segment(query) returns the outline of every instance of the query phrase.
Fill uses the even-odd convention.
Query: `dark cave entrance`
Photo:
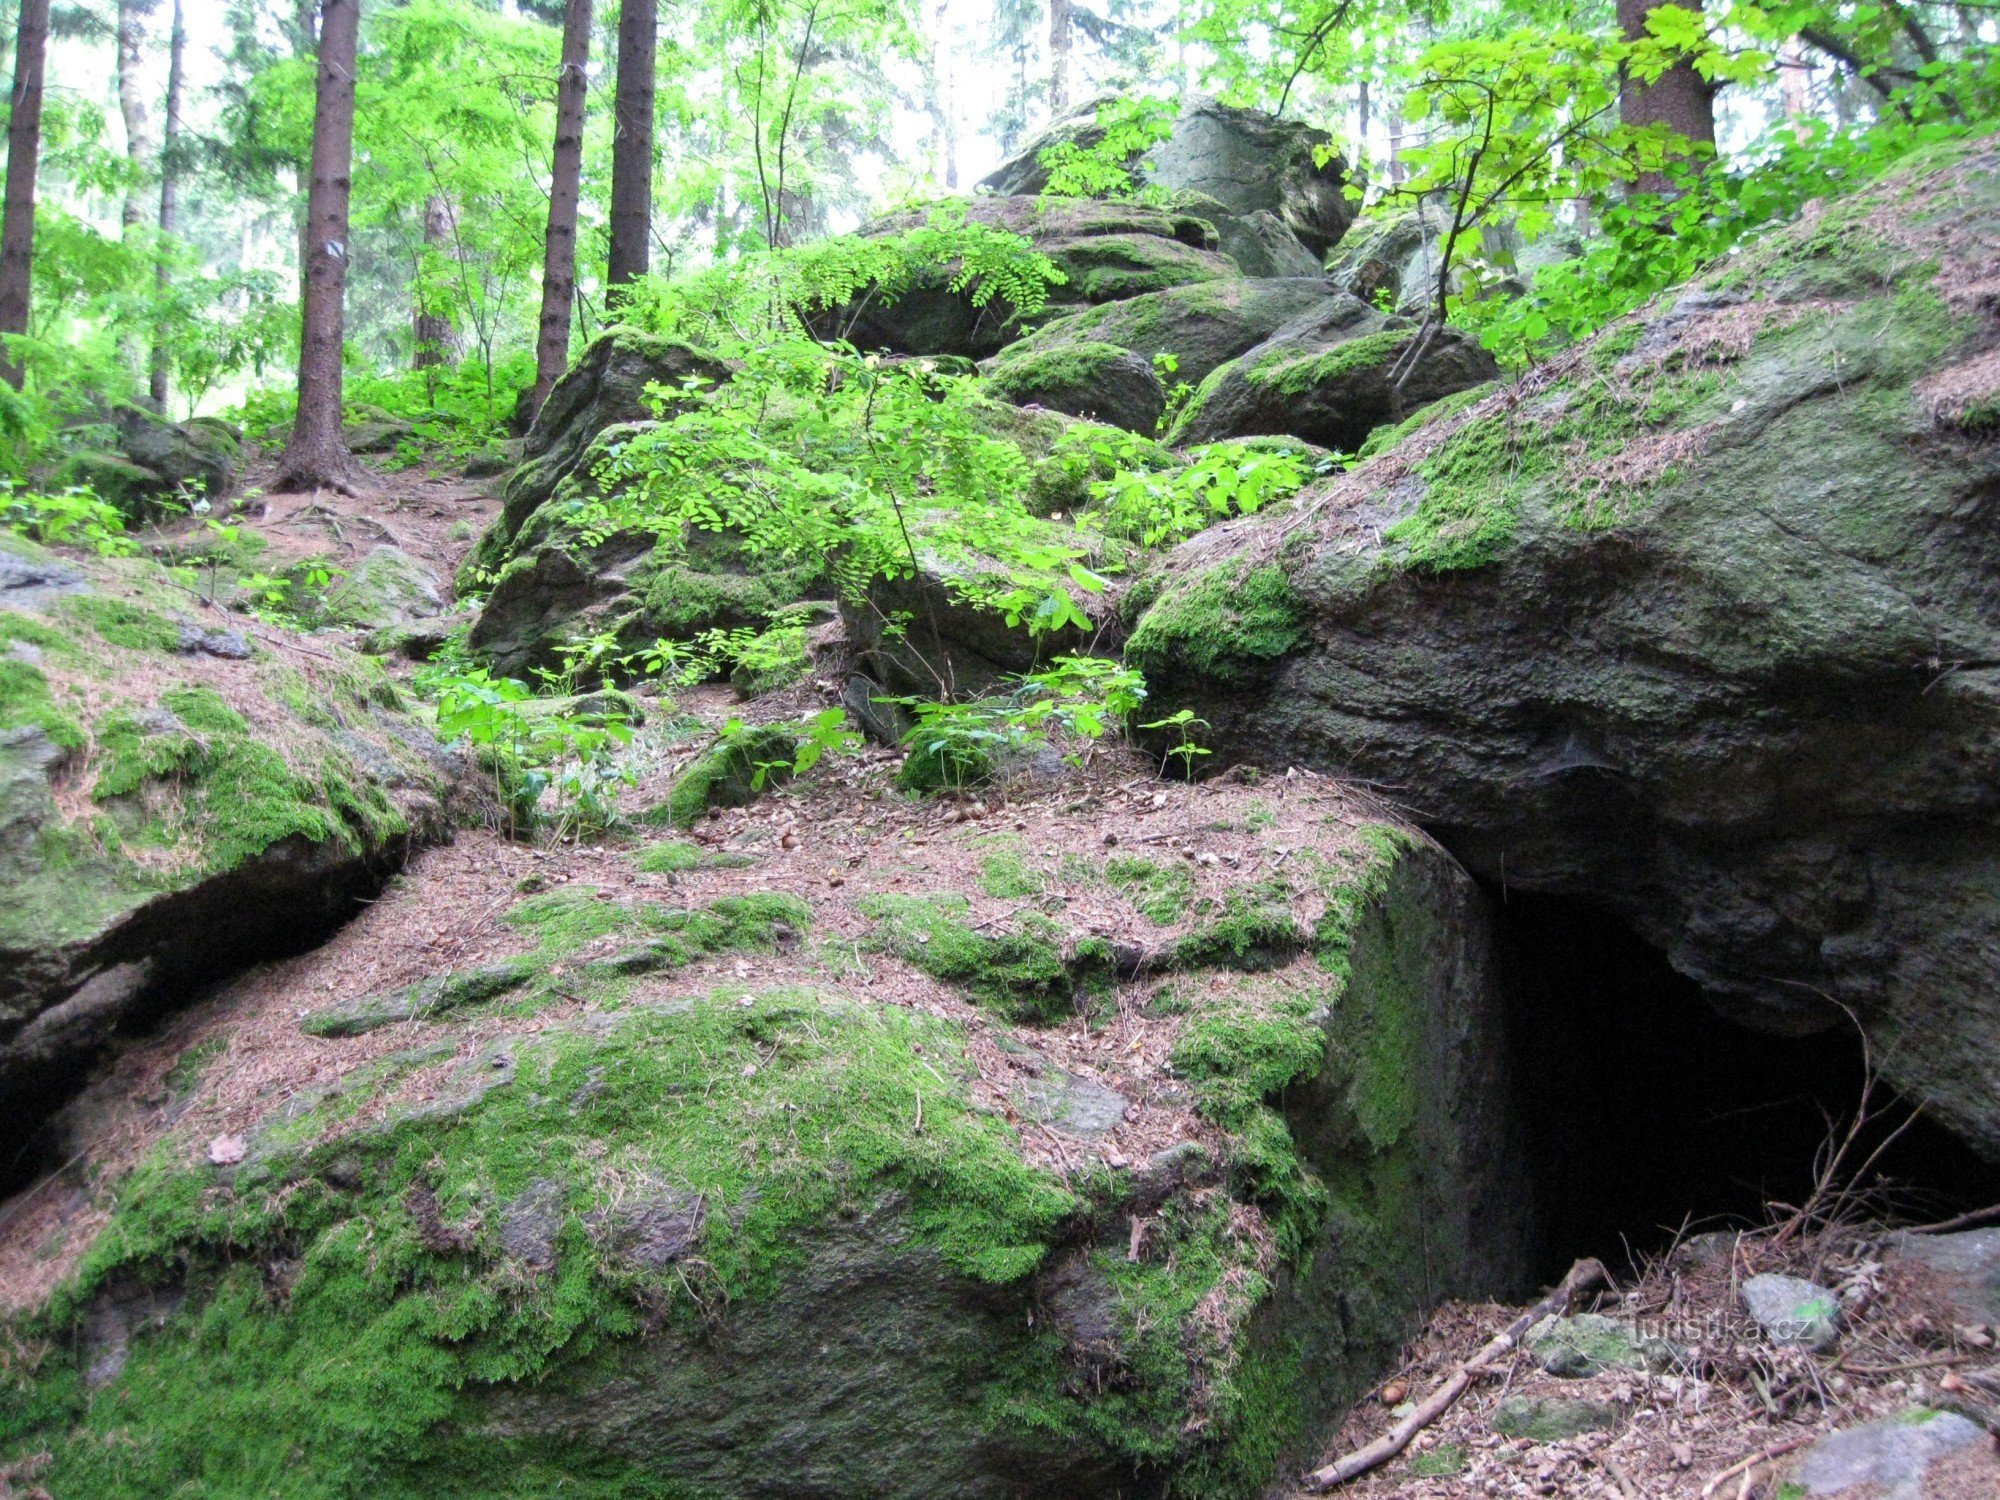
[[[1617,1273],[1635,1256],[1664,1250],[1684,1222],[1693,1232],[1762,1222],[1766,1202],[1799,1203],[1810,1191],[1830,1118],[1846,1128],[1862,1096],[1861,1042],[1847,1027],[1800,1039],[1753,1031],[1717,1015],[1702,991],[1614,917],[1581,900],[1494,890],[1520,1110],[1540,1228],[1534,1274],[1551,1283],[1579,1256],[1596,1255]],[[2000,1202],[2000,1168],[1984,1161],[1940,1125],[1921,1117],[1883,1154],[1878,1170],[1897,1213],[1930,1220]],[[1878,1084],[1870,1114],[1876,1125],[1850,1159],[1863,1159],[1909,1112],[1886,1086]]]

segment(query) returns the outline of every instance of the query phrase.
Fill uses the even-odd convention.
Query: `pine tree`
[[[4,219],[0,221],[0,335],[26,335],[29,325],[37,173],[40,145],[44,69],[49,26],[49,0],[21,0],[8,138],[9,146],[4,202]],[[0,378],[18,391],[24,382],[24,371],[11,350],[0,354]]]
[[[567,365],[576,277],[576,242],[587,89],[586,69],[592,20],[592,0],[568,0],[565,12],[557,101],[550,200],[545,243],[543,291],[538,337],[535,382],[530,398],[529,418],[535,416]]]
[[[344,298],[349,243],[349,213],[360,0],[322,0],[317,55],[317,82],[306,227],[301,349],[295,420],[280,461],[276,490],[289,491],[329,488],[352,494],[360,484],[360,470],[346,445],[342,429]]]
[[[632,281],[644,276],[649,268],[655,129],[655,77],[657,34],[657,0],[624,0],[619,24],[611,198],[607,298]]]

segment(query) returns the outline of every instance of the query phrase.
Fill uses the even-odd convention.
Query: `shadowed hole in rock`
[[[1703,990],[1615,918],[1581,900],[1493,889],[1510,1036],[1540,1231],[1535,1273],[1551,1283],[1579,1256],[1596,1255],[1618,1274],[1638,1257],[1666,1250],[1684,1224],[1690,1233],[1763,1222],[1767,1203],[1799,1204],[1813,1191],[1818,1157],[1836,1126],[1844,1133],[1861,1100],[1865,1067],[1860,1039],[1847,1027],[1801,1038],[1752,1030],[1719,1014]],[[2000,1166],[1984,1161],[1942,1126],[1920,1116],[1881,1156],[1865,1206],[1925,1221],[2000,1202]],[[1909,1115],[1909,1108],[1886,1084],[1876,1084],[1867,1127],[1848,1157],[1858,1165]]]

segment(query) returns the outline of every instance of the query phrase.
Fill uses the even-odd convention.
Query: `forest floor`
[[[1172,940],[1180,926],[1147,918],[1103,878],[1113,851],[1168,863],[1196,896],[1254,878],[1286,849],[1343,859],[1376,808],[1359,790],[1300,771],[1280,771],[1253,787],[1227,776],[1194,786],[1164,780],[1135,750],[1097,748],[1076,765],[976,799],[911,801],[892,790],[897,753],[874,748],[826,758],[811,775],[676,836],[663,829],[527,842],[479,827],[416,855],[379,898],[320,949],[243,974],[120,1052],[74,1108],[88,1159],[0,1207],[0,1310],[35,1305],[68,1273],[108,1217],[112,1188],[130,1165],[165,1144],[198,1153],[321,1097],[390,1055],[435,1054],[367,1107],[426,1102],[503,1034],[531,1034],[575,1018],[561,1004],[523,1015],[401,1021],[354,1037],[311,1037],[299,1025],[309,1014],[519,951],[522,938],[498,919],[526,894],[569,889],[607,900],[707,903],[722,896],[779,890],[808,897],[814,914],[811,950],[713,956],[673,976],[675,985],[771,987],[823,979],[830,952],[858,994],[952,1018],[969,1031],[980,1096],[1021,1128],[1029,1157],[1067,1175],[1092,1157],[1116,1167],[1213,1132],[1171,1084],[1169,1024],[1147,1013],[1137,984],[1121,986],[1116,1009],[1036,1031],[1036,1052],[998,1044],[987,1016],[957,990],[868,945],[862,894],[962,894],[976,929],[1053,900],[1069,928],[1142,948]],[[1347,1487],[1355,1495],[1456,1500],[1490,1496],[1741,1497],[1777,1495],[1781,1463],[1736,1467],[1759,1452],[1791,1452],[1815,1435],[1953,1398],[2000,1409],[1999,1331],[1963,1308],[1950,1281],[1895,1253],[1883,1228],[1853,1223],[1783,1239],[1774,1231],[1693,1239],[1600,1297],[1598,1310],[1676,1341],[1686,1356],[1670,1374],[1634,1369],[1560,1380],[1519,1352],[1499,1361],[1399,1458]],[[386,542],[418,558],[445,580],[497,507],[489,486],[443,472],[385,472],[370,493],[256,500],[240,519],[266,536],[275,560],[332,553],[347,563]],[[727,719],[779,720],[838,701],[841,676],[835,671],[746,705],[720,685],[643,699],[651,720],[635,742],[627,809],[650,807]],[[1388,1379],[1352,1413],[1329,1456],[1372,1440],[1520,1311],[1456,1302],[1439,1308]],[[1770,1348],[1737,1305],[1740,1278],[1767,1269],[1809,1275],[1843,1291],[1851,1321],[1838,1349],[1821,1355]],[[1522,1397],[1597,1404],[1604,1427],[1555,1442],[1500,1436],[1493,1426],[1501,1402]],[[1128,1107],[1088,1137],[1052,1125],[1037,1083],[1113,1091]],[[2000,1455],[1989,1442],[1933,1469],[1928,1495],[1944,1500],[2000,1496]],[[678,841],[687,867],[667,873],[646,852]]]

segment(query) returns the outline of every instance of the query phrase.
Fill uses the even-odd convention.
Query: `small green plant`
[[[544,793],[554,791],[558,835],[585,827],[603,826],[614,820],[616,792],[635,778],[617,754],[633,740],[631,727],[615,715],[593,712],[558,713],[533,695],[525,683],[453,661],[419,675],[418,687],[436,703],[439,736],[449,743],[463,741],[473,746],[494,778],[495,793],[518,825],[533,820]]]
[[[917,721],[902,741],[910,754],[898,783],[910,791],[964,790],[992,779],[1003,758],[1041,749],[1058,733],[1073,744],[1094,742],[1126,723],[1146,697],[1142,675],[1112,660],[1069,656],[1056,659],[1046,670],[1020,676],[1012,693],[973,701],[945,702],[905,698],[883,700],[903,705]]]
[[[139,546],[126,532],[126,517],[116,506],[98,496],[89,486],[74,486],[50,493],[11,479],[0,479],[0,527],[35,541],[84,547],[106,556],[131,555]]]
[[[1169,98],[1121,98],[1098,106],[1095,123],[1102,135],[1089,145],[1073,140],[1061,140],[1041,149],[1036,159],[1049,175],[1043,193],[1055,196],[1115,199],[1144,199],[1158,194],[1141,183],[1137,175],[1139,161],[1147,151],[1170,136],[1178,109]]]
[[[1168,717],[1141,725],[1143,729],[1168,731],[1179,738],[1164,750],[1161,761],[1163,773],[1170,759],[1181,759],[1183,779],[1194,780],[1194,767],[1197,759],[1208,756],[1213,752],[1199,744],[1195,734],[1196,728],[1206,729],[1212,727],[1207,720],[1198,717],[1191,708],[1183,708]]]
[[[1197,388],[1192,382],[1175,378],[1179,367],[1178,357],[1170,352],[1160,351],[1153,356],[1153,365],[1165,393],[1165,402],[1155,430],[1162,435],[1170,431],[1192,398]]]
[[[1082,519],[1103,532],[1137,541],[1148,547],[1172,545],[1232,515],[1249,515],[1290,498],[1305,484],[1310,470],[1299,454],[1232,444],[1212,444],[1191,451],[1192,462],[1184,467],[1163,472],[1124,465],[1128,455],[1114,439],[1093,446],[1101,456],[1118,465],[1112,478],[1091,485],[1094,509]]]

